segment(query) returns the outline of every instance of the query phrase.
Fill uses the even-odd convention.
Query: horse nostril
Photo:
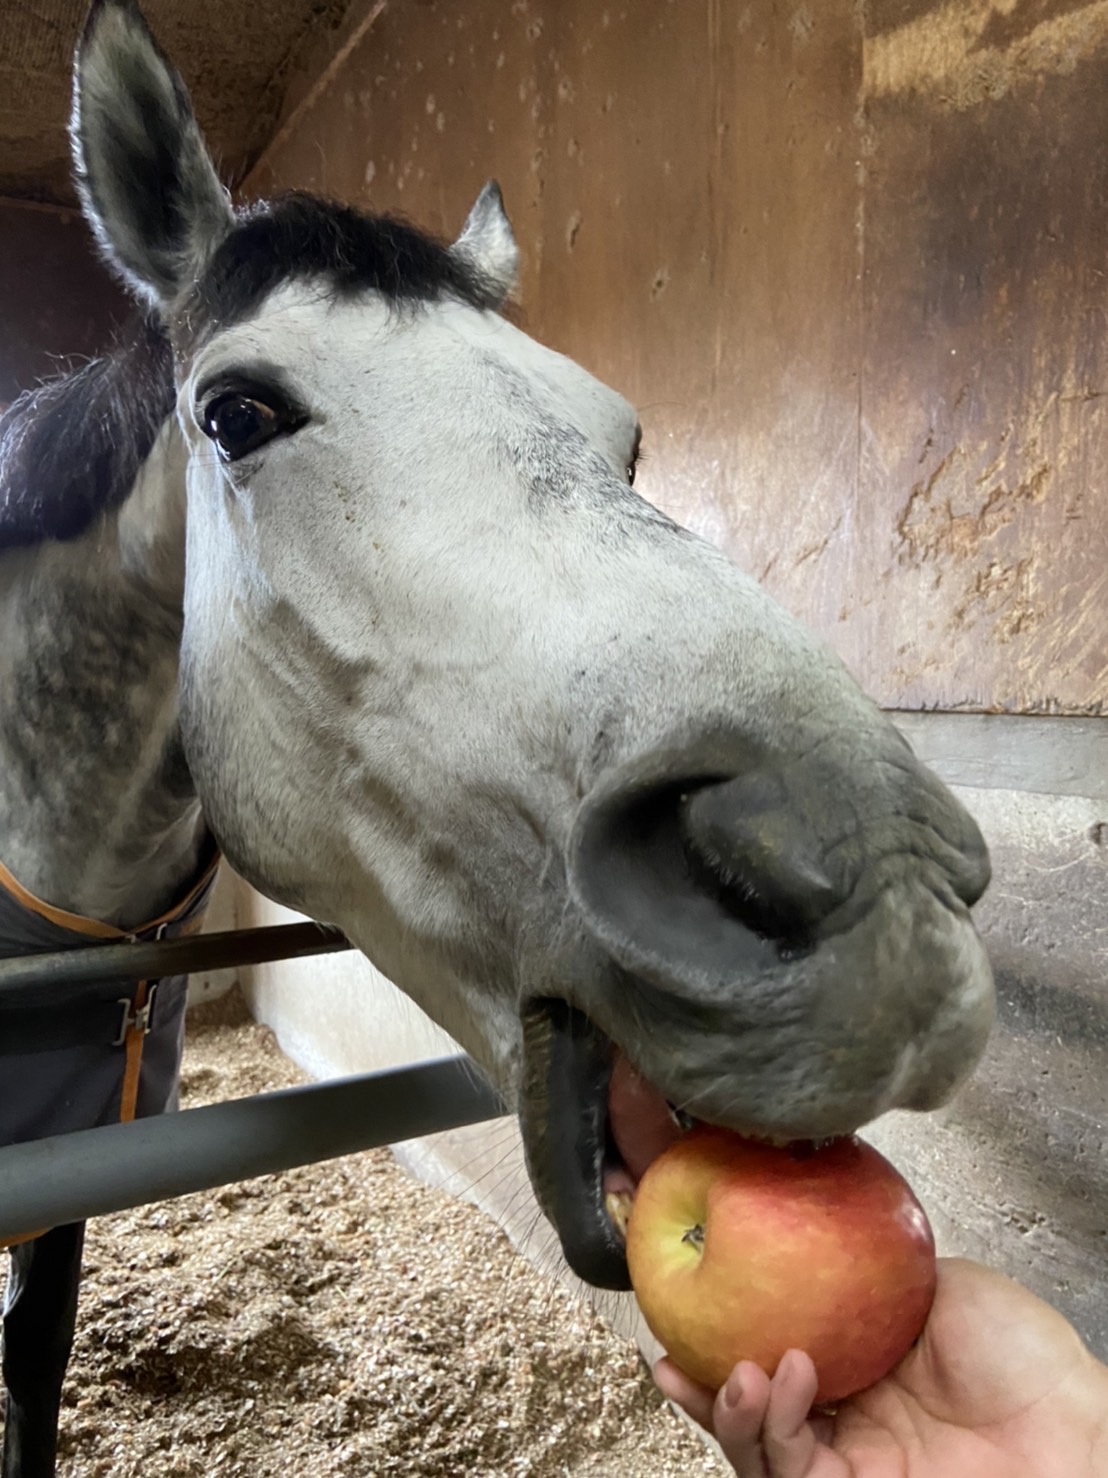
[[[680,829],[686,855],[698,883],[714,893],[740,922],[762,935],[792,949],[806,943],[821,921],[843,900],[843,893],[813,854],[814,838],[803,813],[774,774],[757,773],[705,785],[685,797],[680,808]]]

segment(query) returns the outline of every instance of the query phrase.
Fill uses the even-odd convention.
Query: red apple
[[[788,1348],[800,1348],[812,1355],[818,1374],[817,1402],[840,1400],[879,1380],[903,1357],[924,1327],[936,1284],[935,1246],[928,1220],[906,1181],[876,1150],[856,1138],[842,1138],[822,1146],[774,1147],[701,1125],[664,1151],[646,1171],[635,1192],[627,1229],[627,1255],[633,1287],[647,1324],[675,1362],[690,1376],[713,1390],[722,1385],[738,1360],[752,1360],[771,1374]]]

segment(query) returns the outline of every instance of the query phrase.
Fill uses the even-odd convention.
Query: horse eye
[[[213,441],[222,460],[232,462],[263,445],[284,430],[295,429],[288,414],[255,397],[239,392],[220,394],[208,404],[203,413],[202,430]]]
[[[638,466],[642,458],[642,433],[641,428],[637,428],[634,442],[626,469],[626,474],[629,486],[634,486]]]

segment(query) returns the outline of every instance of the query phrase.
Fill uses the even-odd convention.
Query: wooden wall
[[[78,213],[0,200],[0,407],[12,401],[22,390],[56,374],[73,360],[95,353],[109,342],[115,325],[130,311],[128,302],[95,256],[90,234]]]
[[[252,194],[297,185],[406,215],[453,234],[485,177],[499,177],[526,257],[521,294],[529,329],[623,389],[640,407],[648,441],[643,491],[721,544],[839,649],[869,689],[885,706],[1077,714],[1108,712],[1108,332],[1108,6],[1063,0],[866,0],[621,0],[393,0],[386,6],[362,0],[331,68],[293,93],[296,106],[247,184]]]

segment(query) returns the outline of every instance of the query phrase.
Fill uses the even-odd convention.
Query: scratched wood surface
[[[857,663],[867,651],[877,687],[906,706],[991,707],[1042,712],[1108,712],[1108,281],[1108,5],[1050,1],[919,8],[904,22],[902,4],[872,3],[865,51],[867,164],[859,538],[872,582],[854,593],[847,610],[848,654]]]
[[[1108,0],[852,1],[594,0],[417,0],[385,9],[322,84],[298,89],[301,108],[247,184],[254,193],[294,184],[402,212],[445,232],[454,232],[485,176],[500,178],[524,251],[522,298],[528,328],[620,387],[640,406],[648,443],[642,490],[720,544],[838,648],[871,692],[887,706],[1088,714],[1108,712],[1108,377],[1104,264],[1108,250]]]

